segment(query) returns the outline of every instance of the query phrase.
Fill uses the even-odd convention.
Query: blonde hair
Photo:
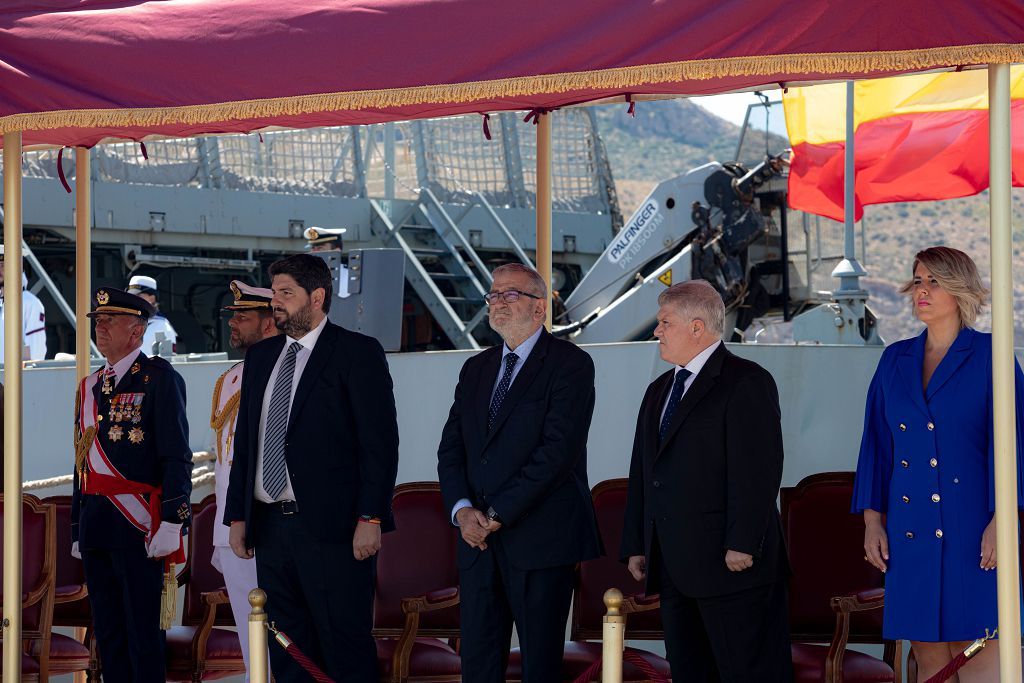
[[[685,317],[702,320],[708,330],[719,336],[723,335],[724,328],[725,306],[720,294],[710,283],[704,280],[697,279],[677,283],[662,291],[658,298],[659,306],[669,304],[675,306],[680,313]]]
[[[914,288],[914,274],[919,264],[927,268],[943,290],[953,296],[957,303],[962,327],[973,326],[990,292],[983,284],[975,263],[967,254],[959,250],[944,246],[935,246],[916,253],[912,268],[912,277],[898,290],[903,294],[911,294]]]

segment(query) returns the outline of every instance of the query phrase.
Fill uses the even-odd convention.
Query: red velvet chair
[[[229,629],[235,625],[222,574],[212,566],[212,541],[214,525],[218,523],[214,493],[193,506],[193,518],[188,537],[188,558],[185,569],[179,576],[179,583],[184,583],[185,589],[182,624],[167,631],[167,681],[202,681],[215,680],[245,673],[245,667],[237,632]]]
[[[52,626],[82,629],[85,633],[84,643],[72,637],[57,633],[52,634],[49,649],[49,674],[54,675],[88,671],[88,680],[99,680],[99,668],[92,631],[91,613],[82,560],[71,556],[71,495],[62,495],[44,498],[41,503],[52,505],[55,511],[55,563],[56,583]],[[38,657],[41,649],[41,641],[34,641],[31,654]]]
[[[378,668],[381,681],[397,683],[408,681],[456,682],[461,680],[461,663],[456,649],[460,631],[458,603],[459,599],[455,532],[443,504],[438,482],[416,482],[397,485],[392,499],[397,530],[384,536],[378,557],[374,611],[374,632],[377,644]]]
[[[48,653],[53,612],[55,581],[55,512],[52,505],[44,505],[34,496],[24,495],[22,505],[23,520],[22,603],[22,681],[48,681],[48,657],[44,655],[32,655],[34,642],[39,641],[38,649],[39,653]],[[3,539],[3,515],[0,511],[0,545]],[[0,605],[2,602],[2,585],[0,585]],[[0,507],[3,503],[3,498],[0,494]]]
[[[606,609],[603,600],[604,592],[610,588],[619,588],[626,597],[621,612],[627,616],[626,640],[664,640],[657,596],[648,597],[638,594],[644,587],[632,578],[625,565],[618,560],[628,485],[628,479],[614,479],[598,483],[592,491],[598,525],[606,555],[583,563],[578,568],[577,585],[574,592],[570,629],[570,641],[565,643],[561,681],[573,681],[601,656],[603,619]],[[662,657],[644,650],[628,648],[638,654],[667,679],[671,676],[668,662]],[[521,657],[517,647],[511,653],[507,681],[521,680]],[[623,669],[623,682],[648,681],[646,676],[632,664],[626,663]]]
[[[884,605],[884,576],[863,559],[863,517],[849,513],[853,484],[853,472],[829,472],[808,476],[795,487],[781,489],[781,513],[792,571],[790,586],[790,617],[795,683],[870,683],[901,681],[902,644],[882,639],[882,609]],[[848,643],[885,644],[883,660],[846,648]]]

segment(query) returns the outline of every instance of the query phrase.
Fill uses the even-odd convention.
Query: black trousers
[[[792,683],[793,677],[789,637],[788,590],[785,579],[769,584],[725,595],[702,598],[691,597],[679,592],[656,547],[652,564],[657,563],[657,583],[660,587],[661,609],[667,657],[671,666],[673,680],[699,683]]]
[[[533,570],[517,569],[506,555],[500,531],[487,539],[488,547],[470,567],[460,569],[460,604],[462,679],[465,683],[500,683],[505,680],[513,623],[519,639],[522,661],[522,679],[524,683],[560,683],[565,631],[573,589],[573,565]]]
[[[86,550],[81,552],[102,670],[102,679],[107,683],[160,683],[165,681],[165,633],[159,627],[163,569],[163,562],[146,557],[145,546],[140,538],[137,548],[123,550]]]
[[[358,562],[354,557],[350,538],[344,542],[328,543],[313,537],[301,522],[301,511],[292,515],[285,515],[259,503],[253,504],[261,509],[253,511],[259,526],[255,549],[258,583],[268,596],[266,609],[269,619],[329,676],[337,682],[375,683],[378,677],[375,640],[371,637],[375,558]],[[276,683],[305,683],[312,680],[277,643],[270,643],[271,667]]]

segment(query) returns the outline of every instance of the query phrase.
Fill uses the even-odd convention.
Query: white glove
[[[213,551],[211,558],[211,564],[216,570],[222,574],[224,573],[221,565],[219,548],[214,546]]]
[[[150,558],[162,558],[178,550],[180,543],[181,528],[183,524],[174,524],[167,522],[161,522],[160,526],[154,536],[147,544],[147,556]]]
[[[81,553],[79,549],[79,541],[74,541],[72,545],[71,551],[71,555],[75,558],[81,560]]]

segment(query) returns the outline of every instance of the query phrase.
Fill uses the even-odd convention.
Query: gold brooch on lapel
[[[123,428],[119,425],[115,424],[109,429],[108,433],[108,437],[110,441],[115,442],[119,441],[123,435]]]
[[[144,383],[148,383],[150,381],[150,377],[147,375],[145,375],[143,379]]]
[[[137,444],[141,443],[144,439],[144,433],[142,429],[138,427],[135,427],[130,430],[128,435],[129,441],[133,444]]]
[[[131,366],[130,371],[133,375],[139,372],[141,368],[139,362],[136,362]]]

